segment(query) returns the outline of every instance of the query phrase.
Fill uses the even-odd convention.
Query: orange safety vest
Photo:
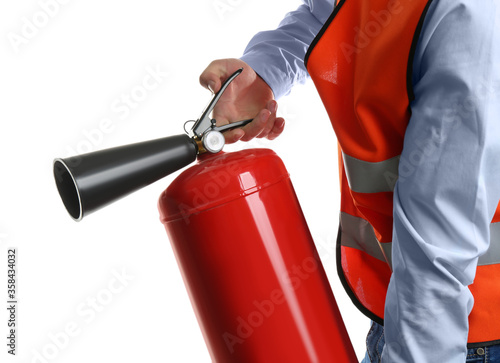
[[[413,55],[425,15],[431,0],[341,0],[309,48],[305,59],[307,68],[325,106],[338,139],[341,194],[340,227],[338,241],[338,271],[343,284],[354,303],[369,318],[383,324],[385,298],[391,273],[391,248],[393,221],[393,189],[398,176],[398,167],[406,128],[410,118],[410,101],[413,97],[411,81]],[[500,219],[500,202],[491,225],[491,244],[487,253],[480,257],[474,282],[469,287],[474,297],[474,307],[469,317],[469,348],[480,342],[500,341]]]

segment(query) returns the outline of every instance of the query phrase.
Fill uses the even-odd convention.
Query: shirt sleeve
[[[308,76],[304,63],[304,58],[308,48],[314,38],[333,11],[333,0],[303,0],[303,4],[299,6],[297,10],[288,13],[275,30],[260,32],[253,37],[247,46],[241,59],[247,63],[263,78],[273,91],[275,98],[279,98],[289,93],[294,84],[305,82]]]
[[[478,259],[489,247],[489,226],[500,197],[500,62],[500,2],[493,0],[441,0],[431,2],[416,48],[413,67],[413,87],[415,99],[411,103],[412,114],[405,136],[404,147],[399,166],[399,178],[394,191],[393,270],[386,299],[384,327],[386,344],[382,356],[382,362],[465,362],[468,331],[468,316],[473,306],[473,298],[468,288],[474,279]]]

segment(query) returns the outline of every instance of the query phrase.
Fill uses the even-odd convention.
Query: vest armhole
[[[416,49],[420,36],[425,18],[428,11],[429,7],[433,0],[428,0],[426,5],[422,13],[418,23],[413,37],[409,55],[407,69],[407,91],[408,99],[411,104],[415,97],[413,89],[413,82],[412,78],[413,72],[413,63]]]
[[[342,6],[345,2],[347,0],[341,0],[337,2],[335,6],[334,4],[334,8],[332,13],[327,20],[313,40],[309,46],[305,56],[304,59],[304,64],[307,70],[307,65],[310,54],[315,46],[329,26]]]
[[[372,312],[363,305],[357,298],[355,294],[350,287],[345,276],[342,268],[341,257],[341,227],[339,222],[339,227],[337,239],[336,244],[336,261],[337,273],[342,284],[347,294],[357,309],[367,317],[380,325],[384,326],[384,320]]]

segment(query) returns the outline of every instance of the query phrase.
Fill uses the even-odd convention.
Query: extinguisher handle
[[[220,98],[226,89],[229,85],[243,70],[243,68],[240,68],[231,75],[222,85],[219,91],[215,93],[207,106],[203,111],[199,119],[195,121],[192,130],[195,136],[201,139],[204,133],[214,128],[215,126],[215,120],[210,118],[210,115],[215,107]]]
[[[222,133],[236,128],[242,127],[254,120],[252,119],[246,119],[248,120],[244,120],[235,122],[220,126],[217,126],[213,127],[213,130],[218,131]]]

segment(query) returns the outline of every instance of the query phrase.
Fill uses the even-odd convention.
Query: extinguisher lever
[[[248,120],[244,120],[220,126],[215,126],[214,125],[213,130],[221,132],[221,133],[227,131],[237,128],[242,127],[254,120],[252,119],[246,119]]]

